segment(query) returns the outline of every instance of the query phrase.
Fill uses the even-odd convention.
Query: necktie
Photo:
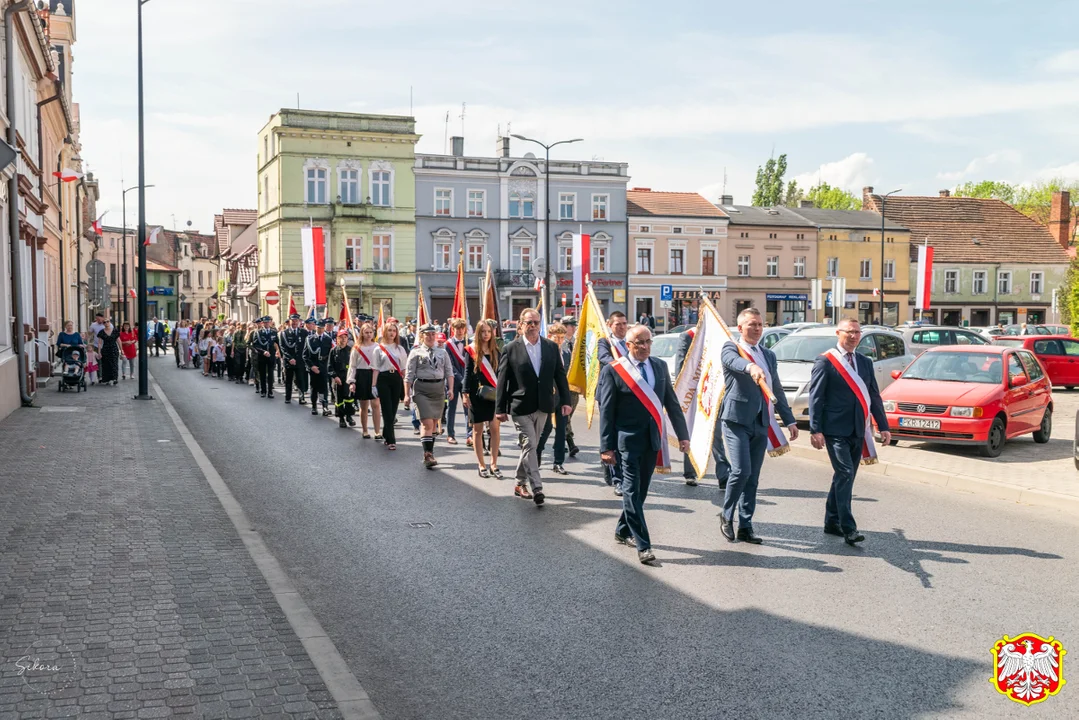
[[[642,361],[637,364],[639,368],[641,376],[645,383],[651,385],[648,379],[648,375],[645,366],[645,362]]]
[[[856,367],[855,364],[854,360],[853,353],[848,352],[846,355],[848,364],[852,366],[852,367]]]

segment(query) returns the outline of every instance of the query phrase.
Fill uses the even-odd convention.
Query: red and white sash
[[[363,360],[369,367],[373,367],[371,360],[364,352],[362,348],[359,344],[355,344],[354,348],[361,356]]]
[[[669,472],[670,468],[669,450],[667,439],[667,430],[663,407],[657,395],[652,387],[641,375],[635,364],[625,357],[620,357],[610,365],[618,374],[648,411],[656,425],[659,432],[660,442],[660,448],[656,462],[656,470],[661,473]]]
[[[768,455],[775,457],[789,452],[790,448],[789,443],[778,420],[776,419],[774,405],[767,393],[761,388],[762,395],[767,406],[767,416],[769,424],[768,433]],[[759,362],[750,352],[750,345],[743,340],[737,343],[738,351],[744,359],[759,366],[765,374],[766,383],[769,388],[773,387],[773,379],[767,362]],[[763,360],[763,351],[758,347],[758,352],[762,352]]]
[[[838,348],[833,347],[825,353],[828,359],[860,402],[865,420],[865,429],[861,463],[867,465],[877,463],[877,453],[875,447],[872,428],[872,417],[870,411],[870,397],[868,389],[856,368],[849,365]]]
[[[456,346],[455,342],[452,339],[446,343],[446,348],[453,356],[463,369],[465,365],[465,358],[461,355]],[[470,350],[472,348],[465,348]]]
[[[403,374],[397,361],[392,352],[390,352],[381,342],[378,345],[397,373],[403,375]]]
[[[483,356],[479,363],[479,370],[487,380],[493,387],[497,387],[497,380],[492,366],[487,356]],[[475,363],[476,359],[476,354],[473,346],[468,346],[465,348]]]

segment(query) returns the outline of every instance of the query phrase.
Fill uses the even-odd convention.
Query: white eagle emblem
[[[1028,703],[1040,698],[1044,691],[1056,685],[1059,679],[1057,670],[1059,666],[1057,649],[1051,644],[1044,641],[1037,652],[1034,651],[1034,643],[1029,639],[1024,639],[1019,644],[1025,647],[1025,651],[1016,650],[1016,643],[1008,643],[999,649],[997,666],[998,670],[997,681],[1011,688],[1015,697]]]

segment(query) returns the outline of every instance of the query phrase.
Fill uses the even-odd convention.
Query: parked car
[[[1044,328],[1050,331],[1050,334],[1071,337],[1072,335],[1070,326],[1064,325],[1043,325]]]
[[[771,348],[782,339],[792,332],[785,326],[779,326],[777,327],[768,327],[763,330],[760,342],[767,348]],[[737,329],[732,327],[731,330],[733,338],[736,342],[740,340],[740,333]]]
[[[903,371],[895,373],[898,379],[881,393],[893,440],[910,440],[946,444],[978,446],[981,454],[987,457],[999,457],[1006,440],[1030,433],[1038,443],[1047,443],[1051,434],[1053,401],[1049,379],[1035,356],[1026,349],[995,345],[938,347],[928,350]]]
[[[807,322],[801,322],[797,323],[789,323],[781,327],[789,329],[794,333],[801,332],[810,329],[824,327],[833,327],[835,326],[827,323]]]
[[[676,353],[681,339],[681,334],[669,333],[655,336],[652,343],[651,355],[663,360],[667,365],[669,369],[672,381],[676,379],[675,360]]]
[[[983,336],[968,329],[946,326],[924,326],[904,328],[900,330],[911,353],[917,356],[931,347],[953,345],[982,345],[989,344],[989,340]]]
[[[992,340],[993,335],[996,328],[992,326],[980,327],[971,326],[964,329],[978,334],[988,340]]]
[[[1042,335],[1055,334],[1043,325],[1030,325],[1013,324],[1002,327],[1003,329],[999,327],[993,328],[990,331],[994,337],[1013,336]]]
[[[1048,375],[1053,386],[1065,386],[1069,391],[1079,385],[1079,342],[1065,335],[1050,336],[1035,335],[1016,337],[1002,337],[995,339],[993,344],[1006,347],[1020,347],[1030,351],[1038,358]]]
[[[771,348],[777,357],[780,380],[787,400],[797,419],[808,420],[809,383],[813,364],[817,357],[837,344],[835,326],[829,326],[807,329],[788,335]],[[875,376],[879,387],[883,389],[892,382],[891,371],[905,368],[915,358],[907,350],[902,336],[895,331],[874,329],[864,332],[856,351],[873,360]]]

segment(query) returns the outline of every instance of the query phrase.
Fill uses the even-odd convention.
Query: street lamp
[[[539,145],[545,149],[545,213],[547,234],[544,240],[546,264],[545,283],[547,290],[547,295],[544,301],[545,313],[553,318],[552,305],[554,290],[551,283],[551,277],[553,260],[550,242],[552,236],[550,210],[549,164],[551,148],[563,144],[568,144],[584,141],[580,138],[560,141],[548,144],[517,134],[511,134],[512,137]]]
[[[902,189],[897,189],[881,196],[881,274],[880,297],[880,324],[884,325],[885,305],[885,292],[884,288],[885,278],[885,209],[887,197],[902,191]],[[899,321],[899,314],[897,310],[897,325]]]
[[[145,331],[147,317],[147,279],[146,256],[145,173],[144,126],[143,55],[142,6],[150,0],[137,0],[138,14],[138,151],[139,226],[138,247],[138,308],[137,319],[140,330],[137,334],[139,353],[138,369],[139,373],[139,387],[136,399],[151,399],[149,393],[148,352],[147,337]]]
[[[126,194],[133,190],[138,189],[138,186],[133,186],[122,190],[122,210],[123,218],[122,255],[123,261],[121,265],[122,269],[124,269],[122,281],[123,289],[123,321],[129,321],[128,310],[128,292],[126,267],[127,263],[126,246],[127,229],[126,222]],[[147,188],[156,187],[152,183]]]

